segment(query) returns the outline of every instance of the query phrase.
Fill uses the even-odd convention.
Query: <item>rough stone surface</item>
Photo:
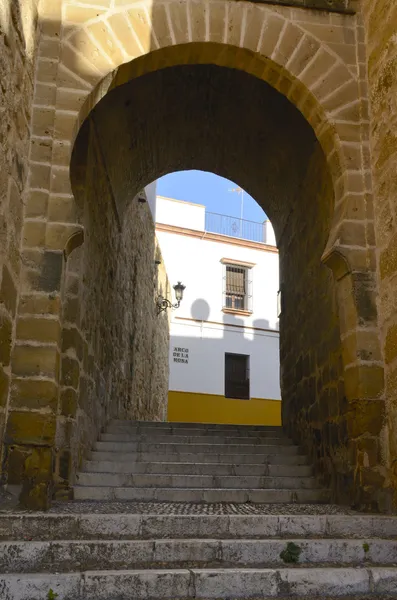
[[[371,144],[372,166],[374,178],[374,198],[375,232],[379,273],[379,301],[380,329],[385,365],[386,426],[383,430],[383,435],[387,440],[385,453],[388,467],[388,483],[394,491],[394,507],[397,503],[397,376],[397,306],[396,302],[397,294],[397,251],[396,235],[397,227],[397,179],[396,175],[397,145],[396,97],[397,89],[397,5],[383,0],[364,0],[362,4],[367,46],[368,74],[369,83]]]
[[[85,232],[84,243],[68,255],[62,291],[63,319],[61,341],[60,399],[61,413],[57,422],[56,445],[58,449],[56,473],[57,496],[67,496],[82,458],[86,456],[101,429],[111,417],[121,416],[157,420],[165,420],[168,388],[168,320],[166,315],[158,316],[155,303],[158,294],[168,295],[169,287],[159,248],[155,237],[153,220],[147,203],[140,203],[132,196],[121,221],[115,209],[113,194],[97,137],[93,134],[89,142],[87,187],[83,214],[81,219]]]
[[[33,0],[10,2],[3,0],[0,4],[0,77],[1,81],[0,100],[0,290],[0,459],[3,463],[7,458],[3,451],[3,437],[9,406],[10,379],[11,375],[10,357],[15,335],[15,319],[20,281],[21,264],[19,251],[23,225],[23,205],[28,169],[28,157],[30,138],[29,124],[31,119],[36,51],[37,2]],[[0,468],[4,478],[4,470]]]
[[[165,354],[166,336],[153,333],[148,291],[156,278],[143,249],[126,278],[121,272],[135,246],[128,238],[133,219],[137,231],[148,232],[148,224],[133,197],[148,182],[174,169],[203,168],[236,180],[264,206],[274,223],[289,283],[296,287],[285,307],[291,348],[284,348],[283,385],[291,399],[284,411],[287,426],[310,453],[319,474],[335,488],[335,498],[369,508],[391,509],[389,489],[396,488],[393,405],[397,380],[393,275],[397,267],[393,204],[394,193],[393,154],[394,101],[393,80],[395,13],[390,3],[329,0],[300,0],[248,3],[219,0],[208,9],[208,2],[152,2],[143,7],[127,0],[67,1],[41,0],[38,58],[33,78],[35,20],[31,2],[1,0],[0,17],[6,40],[1,56],[6,108],[2,122],[5,153],[0,176],[6,226],[1,236],[0,335],[0,432],[4,429],[7,410],[13,411],[3,472],[12,464],[14,482],[25,480],[24,495],[36,506],[47,506],[55,463],[57,493],[68,495],[68,481],[99,428],[115,410],[140,418],[162,413],[146,383],[151,376],[154,388],[163,391],[166,367],[149,372],[142,359],[149,352],[159,366]],[[370,70],[372,151],[377,196],[374,215],[371,192],[371,160],[368,142],[367,54]],[[91,109],[98,135],[84,126],[80,131],[74,167],[68,172],[75,135]],[[117,294],[114,285],[125,280],[135,307],[126,323],[120,315],[128,293]],[[378,336],[377,303],[381,311],[388,405],[385,411],[383,359]],[[300,335],[291,334],[287,315],[292,303],[300,309]],[[44,414],[57,414],[55,439],[48,441],[54,418],[48,416],[42,439],[36,435]],[[30,141],[30,161],[23,224],[21,195],[27,174],[26,162],[28,137]],[[36,424],[28,432],[22,414],[26,409]],[[134,372],[131,385],[121,385],[121,374]],[[174,77],[176,65],[187,65],[185,77]],[[87,236],[82,247],[75,243],[82,225]],[[359,8],[364,6],[368,53]],[[322,256],[333,272],[336,284],[321,265]],[[378,299],[374,273],[378,265],[381,294]],[[379,261],[374,260],[374,216]],[[85,173],[95,182],[86,195]],[[207,68],[199,65],[218,65],[217,77]],[[48,461],[49,447],[60,451]],[[115,89],[98,104],[110,87]],[[319,204],[317,211],[305,199]],[[35,97],[30,115],[33,84]],[[92,235],[101,235],[102,246]],[[18,39],[11,31],[23,31]],[[310,266],[302,276],[303,263]],[[45,379],[49,387],[36,384]]]
[[[342,504],[350,501],[354,497],[353,484],[353,465],[349,465],[348,448],[348,434],[346,424],[348,406],[346,401],[339,318],[335,292],[335,284],[330,270],[321,263],[320,257],[327,240],[332,212],[332,184],[324,168],[320,149],[314,146],[304,183],[297,191],[299,197],[304,189],[305,215],[304,221],[300,211],[293,211],[279,241],[280,253],[280,287],[282,295],[282,310],[280,320],[280,348],[283,422],[290,436],[297,442],[302,443],[315,465],[317,473],[323,477],[323,482],[333,490],[334,496]],[[300,243],[305,238],[305,245]]]
[[[315,515],[312,507],[285,506],[273,515],[273,507],[225,504],[212,505],[148,504],[113,505],[109,512],[109,506],[77,503],[74,510],[58,514],[55,506],[50,513],[4,512],[0,515],[0,589],[5,600],[29,600],[46,597],[50,588],[60,597],[71,600],[123,599],[135,598],[150,599],[201,598],[205,599],[282,598],[301,597],[309,600],[316,598],[363,599],[394,597],[396,580],[397,518],[357,514],[332,506],[318,508]],[[291,562],[292,550],[295,557]]]

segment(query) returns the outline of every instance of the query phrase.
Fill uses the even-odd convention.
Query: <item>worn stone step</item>
[[[206,600],[221,599],[245,600],[296,597],[308,599],[313,597],[330,598],[359,598],[363,596],[377,598],[391,594],[394,598],[397,585],[397,569],[388,567],[372,567],[367,569],[345,568],[331,568],[232,569],[186,569],[99,571],[87,571],[64,574],[18,574],[0,575],[0,588],[2,592],[1,600],[26,600],[47,598],[50,588],[62,600],[160,600],[186,600],[190,598]]]
[[[268,464],[297,465],[308,465],[308,459],[306,455],[299,454],[287,455],[278,453],[276,448],[275,453],[251,454],[205,453],[175,453],[169,452],[165,457],[164,453],[157,452],[127,452],[111,450],[105,450],[91,451],[90,456],[91,460],[100,460],[133,463],[138,462],[146,463],[167,461],[168,462],[179,462],[190,463],[196,461],[199,463],[211,464],[215,463],[220,464],[235,464],[240,465],[253,464],[264,465]]]
[[[253,514],[249,515],[229,514],[212,515],[204,514],[173,514],[168,511],[164,514],[100,513],[64,514],[42,513],[0,513],[0,540],[41,540],[108,539],[199,538],[234,539],[249,538],[253,539],[288,538],[343,538],[354,539],[385,538],[397,539],[397,518],[377,515],[333,514],[283,514],[279,515],[267,514]]]
[[[108,427],[122,427],[140,429],[154,428],[155,429],[167,429],[174,430],[182,428],[187,429],[193,429],[207,430],[209,429],[220,430],[253,431],[257,431],[261,432],[272,431],[281,431],[284,429],[280,426],[258,425],[247,425],[225,424],[178,422],[156,421],[139,421],[117,420],[111,420],[108,425]]]
[[[101,486],[84,486],[76,485],[74,489],[74,499],[79,500],[104,500],[109,501],[118,500],[122,501],[165,502],[186,502],[209,503],[214,502],[243,503],[247,502],[258,503],[326,503],[329,499],[329,491],[321,489],[246,489],[208,488],[185,489],[177,488],[148,488]]]
[[[231,445],[235,444],[242,445],[248,444],[249,445],[291,445],[292,441],[286,437],[282,437],[268,436],[264,437],[244,436],[234,436],[216,435],[199,436],[169,435],[156,435],[136,433],[109,433],[107,432],[100,435],[100,441],[115,442],[157,443],[186,444],[220,444]]]
[[[314,477],[259,477],[247,475],[243,476],[229,476],[191,475],[148,474],[114,473],[110,472],[100,473],[81,472],[77,477],[78,485],[83,486],[100,486],[148,488],[204,488],[253,489],[313,489],[319,487]]]
[[[220,476],[235,475],[297,477],[308,477],[312,475],[312,467],[308,465],[293,465],[271,464],[267,465],[255,464],[246,464],[242,465],[236,464],[206,463],[156,462],[142,462],[91,460],[83,462],[83,472],[90,472],[136,473],[149,474],[175,474],[198,475],[211,475]]]
[[[270,437],[283,438],[287,438],[281,427],[268,431],[262,431],[246,429],[242,430],[236,429],[211,429],[189,428],[178,428],[174,429],[170,428],[149,427],[141,429],[142,428],[127,426],[116,426],[108,425],[104,432],[111,434],[123,434],[149,436],[165,436],[174,437],[181,436],[205,438],[209,436],[224,436],[258,438],[264,439]]]
[[[230,540],[177,539],[165,540],[156,540],[118,540],[96,541],[90,540],[42,542],[0,542],[0,573],[47,572],[68,572],[76,570],[85,570],[183,568],[216,568],[256,567],[265,568],[286,566],[280,554],[286,550],[288,543],[292,542],[300,549],[299,566],[334,565],[356,566],[393,565],[397,562],[397,540],[376,540],[359,539],[355,540],[337,539],[318,540],[314,539]]]
[[[189,453],[200,454],[204,453],[217,454],[223,453],[228,454],[275,454],[279,455],[284,454],[293,455],[298,453],[298,447],[294,446],[245,444],[240,445],[238,444],[184,444],[162,443],[111,442],[97,441],[95,444],[95,450],[104,451],[129,452],[153,452],[162,454],[177,453]]]

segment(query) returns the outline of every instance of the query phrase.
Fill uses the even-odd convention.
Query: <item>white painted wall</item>
[[[264,238],[267,245],[271,245],[276,246],[276,242],[274,230],[269,220],[268,220],[264,222],[265,236]]]
[[[225,238],[225,242],[211,241],[204,236],[194,237],[173,232],[156,230],[171,286],[180,281],[187,287],[180,308],[172,312],[170,336],[170,389],[174,390],[224,395],[224,353],[232,352],[250,355],[251,397],[257,398],[280,399],[279,372],[279,340],[277,310],[278,272],[278,254],[260,249],[235,245]],[[251,271],[253,285],[252,314],[248,316],[232,315],[223,312],[223,287],[224,265],[220,262],[225,258],[254,264]],[[187,205],[188,209],[180,202],[165,201],[157,197],[157,222],[161,223],[162,215],[166,214],[168,225],[170,218],[169,205],[176,214],[178,207],[182,206],[176,225],[196,230],[201,224],[194,228],[193,214],[201,214],[194,211],[194,205]],[[173,362],[173,347],[189,348],[189,364]]]
[[[244,330],[220,325],[178,321],[176,311],[171,327],[170,350],[170,381],[169,386],[171,390],[211,394],[224,395],[224,357],[226,352],[233,352],[250,356],[250,394],[251,398],[280,399],[279,370],[279,337],[278,332],[269,332]],[[174,348],[188,349],[188,363],[174,362]]]
[[[146,196],[148,203],[154,222],[156,222],[156,214],[157,184],[157,180],[145,187],[145,190]]]
[[[156,218],[156,222],[205,232],[205,206],[203,205],[189,203],[159,196],[157,196]]]

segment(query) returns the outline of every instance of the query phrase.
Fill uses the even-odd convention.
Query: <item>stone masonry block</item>
[[[389,240],[388,246],[380,252],[380,276],[382,280],[393,275],[397,272],[397,233]]]
[[[100,51],[100,44],[95,41],[92,41],[85,30],[81,29],[72,34],[68,41],[76,50],[80,51],[81,55],[75,55],[73,60],[74,64],[74,72],[88,81],[93,81],[94,69],[95,69],[101,73],[105,74],[112,69],[112,64],[110,59]],[[62,55],[63,61],[65,58],[65,52],[66,48],[64,46]],[[97,74],[96,79],[97,83],[100,79],[100,75]]]
[[[78,116],[78,113],[72,112],[70,108],[69,111],[57,110],[55,114],[54,131],[54,135],[55,139],[60,140],[71,140]]]
[[[71,196],[72,192],[69,173],[69,169],[64,167],[53,167],[51,173],[51,186],[50,191],[54,194],[67,194]]]
[[[188,42],[188,34],[187,13],[187,9],[185,5],[181,3],[169,3],[169,12],[174,34],[176,40],[176,44],[183,44]],[[210,11],[210,23],[209,27],[211,32],[212,27],[213,17],[213,13],[216,8],[218,4],[214,2],[211,4]],[[213,40],[216,41],[222,41],[220,40]],[[224,7],[223,10],[224,13]]]
[[[281,39],[271,57],[278,65],[285,67],[295,50],[299,45],[304,35],[300,28],[298,28],[295,24],[289,23],[283,30]]]
[[[12,408],[22,408],[35,409],[48,408],[56,414],[58,402],[58,387],[55,381],[47,379],[18,378],[14,377],[11,384],[11,389],[10,402]]]
[[[31,154],[31,160],[35,162],[41,162],[50,163],[52,159],[52,141],[49,137],[48,139],[32,138],[31,141],[31,146],[30,150]]]
[[[32,123],[32,134],[40,137],[51,136],[53,133],[53,126],[55,113],[53,108],[37,107],[33,110]]]
[[[344,375],[345,381],[345,387],[347,398],[352,401],[360,398],[365,399],[374,399],[379,398],[382,396],[384,389],[384,374],[383,367],[378,365],[369,366],[364,364],[345,369]]]
[[[263,23],[264,25],[264,14],[260,7],[250,4],[247,9],[246,18],[246,22],[244,35],[243,42],[243,46],[248,49],[256,53],[260,39]]]
[[[11,318],[6,314],[2,313],[0,316],[0,363],[6,366],[10,363],[11,350],[12,340],[12,328],[13,324]]]
[[[72,387],[77,390],[78,389],[80,374],[80,366],[78,361],[68,356],[63,356],[61,364],[61,383],[65,386]]]
[[[10,411],[8,418],[6,432],[6,444],[16,444],[45,446],[52,445],[55,439],[56,423],[56,417],[54,413],[43,413],[27,411]]]
[[[41,375],[56,379],[58,375],[59,363],[59,352],[55,346],[43,346],[21,345],[15,345],[12,356],[12,371],[15,375],[22,376],[34,376]]]
[[[40,273],[35,282],[35,289],[45,292],[56,292],[60,290],[61,279],[63,268],[63,261],[64,261],[62,252],[54,251],[46,251],[43,254]]]
[[[6,406],[8,398],[9,386],[9,377],[8,373],[6,373],[2,365],[0,365],[0,407],[3,408]]]
[[[343,340],[342,351],[345,366],[351,365],[361,360],[364,361],[382,361],[378,334],[374,330],[363,330],[355,331],[346,336]]]
[[[310,89],[314,89],[320,80],[323,73],[328,71],[336,64],[336,60],[334,56],[322,47],[316,55],[315,59],[310,63],[300,78],[301,83]]]
[[[392,363],[397,356],[397,324],[392,324],[387,328],[386,338],[384,348],[385,360],[386,364]]]
[[[42,342],[59,343],[60,339],[60,324],[58,318],[24,317],[20,317],[17,322],[16,333],[17,340],[32,340]]]
[[[44,246],[45,241],[46,223],[45,221],[26,221],[24,226],[23,233],[23,245],[28,248],[40,247]]]
[[[56,93],[56,88],[55,83],[42,83],[36,82],[35,99],[35,105],[44,107],[51,106],[55,105]]]
[[[280,16],[274,15],[267,16],[261,33],[260,44],[258,47],[258,51],[263,55],[269,57],[271,56],[277,44],[280,35],[284,25],[286,21]]]
[[[67,225],[60,223],[48,223],[46,230],[46,234],[45,238],[46,242],[46,246],[48,249],[55,250],[63,251],[65,248],[68,240],[78,229],[75,224],[71,225]]]
[[[64,19],[67,24],[67,27],[70,27],[70,24],[83,24],[87,21],[93,19],[100,16],[105,12],[104,8],[84,6],[72,5],[65,6]]]
[[[75,326],[70,328],[64,328],[62,331],[62,352],[66,353],[71,350],[75,352],[77,357],[79,361],[83,361],[84,349],[84,343],[80,332]]]
[[[0,292],[0,302],[3,303],[7,310],[14,316],[16,311],[17,297],[17,292],[15,284],[8,267],[4,264],[2,274],[2,278]]]
[[[39,59],[37,65],[37,81],[44,84],[52,84],[56,82],[57,71],[58,65],[58,60]]]
[[[123,63],[125,60],[124,56],[117,42],[117,35],[115,38],[112,31],[107,25],[106,21],[99,21],[88,26],[88,30],[112,63],[116,67]],[[155,5],[152,8],[154,11]]]
[[[61,414],[67,417],[75,417],[77,409],[78,403],[78,397],[77,393],[74,389],[70,388],[62,389],[60,398],[61,406]]]
[[[75,200],[73,196],[59,196],[51,194],[49,200],[48,215],[49,221],[61,223],[76,223],[77,216],[76,209],[76,204]]]
[[[21,295],[19,303],[19,315],[28,314],[34,314],[41,315],[45,314],[58,315],[60,308],[60,298],[51,294],[41,293],[36,293],[30,294]]]
[[[25,217],[30,218],[45,217],[47,212],[48,192],[39,190],[31,190],[28,195],[25,210]]]
[[[156,47],[151,34],[152,28],[151,24],[145,12],[141,8],[129,10],[127,11],[128,17],[132,27],[138,39],[143,52],[147,52]],[[195,12],[195,3],[190,3],[192,29],[193,35],[193,40],[197,39],[194,34],[199,19],[196,20],[194,10]],[[200,21],[202,16],[200,15]]]
[[[54,140],[53,147],[52,157],[53,163],[59,166],[65,167],[69,167],[70,162],[71,158],[70,159],[72,147],[71,141],[67,140]]]
[[[385,421],[385,402],[381,400],[359,400],[349,403],[349,407],[347,415],[347,419],[348,433],[353,439],[366,434],[374,436],[378,436],[380,433]]]

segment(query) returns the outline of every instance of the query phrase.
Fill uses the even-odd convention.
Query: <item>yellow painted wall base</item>
[[[203,423],[249,425],[281,425],[281,401],[262,399],[238,400],[226,398],[224,396],[176,391],[169,391],[168,398],[168,421],[173,422]]]

